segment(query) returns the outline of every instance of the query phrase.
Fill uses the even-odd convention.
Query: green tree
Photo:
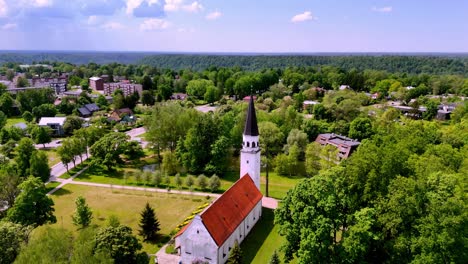
[[[209,89],[215,89],[214,83],[212,81],[203,79],[199,79],[195,80],[192,80],[188,82],[186,89],[188,95],[193,96],[197,98],[203,98],[208,88]]]
[[[208,102],[210,104],[212,104],[220,98],[220,95],[218,90],[214,85],[212,86],[208,86],[204,95],[204,100]]]
[[[13,114],[13,109],[14,101],[10,94],[8,93],[2,93],[0,97],[0,110],[8,116],[12,116]]]
[[[75,199],[75,203],[76,207],[74,214],[72,216],[72,220],[74,225],[78,226],[79,228],[83,228],[87,227],[91,224],[92,216],[92,211],[86,203],[86,201],[84,197],[80,196]]]
[[[57,108],[52,104],[42,104],[38,106],[37,106],[32,109],[32,113],[34,117],[38,120],[42,117],[55,117],[55,116],[57,113]]]
[[[61,161],[66,168],[66,169],[68,173],[69,169],[68,164],[72,161],[74,161],[75,157],[72,149],[69,144],[62,144],[62,146],[59,146],[56,150],[57,153],[60,158]]]
[[[16,148],[16,152],[17,154],[15,160],[17,164],[18,170],[19,175],[24,177],[25,176],[29,175],[30,161],[31,155],[35,152],[37,151],[34,146],[34,144],[32,140],[28,138],[22,138],[19,142],[17,147]]]
[[[30,85],[27,79],[23,77],[22,78],[21,76],[17,78],[17,82],[16,86],[17,88],[28,87]]]
[[[230,150],[231,146],[231,142],[228,138],[224,136],[220,136],[211,146],[211,159],[205,169],[206,173],[223,174],[226,172],[231,155],[231,151]]]
[[[283,135],[279,128],[274,123],[266,121],[267,122],[259,122],[259,132],[260,136],[259,141],[261,147],[263,151],[262,151],[266,160],[265,163],[266,179],[265,192],[265,196],[269,197],[269,172],[271,164],[271,160],[274,154],[276,154],[280,149],[283,138]]]
[[[243,263],[242,256],[243,254],[237,240],[236,240],[233,247],[231,251],[228,259],[226,263],[229,264],[241,264]]]
[[[175,185],[178,186],[176,187],[180,189],[183,183],[179,173],[178,172],[175,176]]]
[[[20,194],[16,197],[14,205],[7,211],[7,216],[8,220],[25,225],[39,226],[48,223],[56,223],[56,218],[53,214],[54,210],[53,206],[54,204],[53,200],[46,195],[47,192],[43,183],[39,178],[30,177],[18,186],[21,191]]]
[[[25,121],[29,123],[33,121],[34,117],[31,112],[27,111],[25,111],[24,113],[23,111],[22,117]]]
[[[109,252],[107,252],[104,250],[100,250],[100,252],[94,252],[95,244],[96,229],[92,228],[87,228],[79,230],[78,237],[74,239],[73,248],[73,253],[71,256],[71,264],[82,264],[86,263],[93,264],[112,264],[113,262]]]
[[[216,175],[212,175],[209,180],[208,185],[208,186],[212,193],[218,191],[221,186],[221,183],[219,177]]]
[[[290,169],[290,167],[288,157],[286,154],[282,153],[281,153],[277,155],[274,160],[275,168],[275,172],[280,175],[284,176],[289,175]]]
[[[155,99],[152,92],[147,90],[146,90],[142,92],[142,96],[141,101],[143,105],[154,105],[155,103]]]
[[[195,181],[193,176],[192,175],[188,175],[185,180],[185,185],[190,188],[194,185]]]
[[[7,221],[0,221],[0,264],[8,264],[13,263],[20,251],[22,243],[28,241],[30,230],[29,228],[26,228],[21,225],[12,223]]]
[[[208,185],[208,181],[207,177],[203,174],[200,174],[197,179],[197,185],[203,190],[205,190]]]
[[[140,253],[138,252],[142,247],[138,240],[132,233],[132,228],[125,226],[121,225],[116,227],[111,227],[111,226],[100,229],[97,234],[95,240],[96,241],[95,250],[97,252],[109,252],[115,264],[138,263],[144,263],[139,261],[144,260],[148,261],[147,253]]]
[[[280,264],[281,262],[276,250],[275,250],[269,262],[269,264]]]
[[[51,133],[52,133],[51,129],[47,126],[36,126],[32,129],[31,134],[31,136],[37,145],[38,144],[43,144],[44,149],[45,148],[45,144],[51,142]]]
[[[316,143],[317,142],[313,142],[309,144],[308,144],[306,149],[305,158],[305,166],[306,172],[308,176],[312,176],[317,175],[321,168],[320,157],[321,148],[320,144]]]
[[[373,134],[372,121],[367,117],[363,118],[361,117],[353,120],[350,124],[349,135],[352,139],[361,140],[371,137]]]
[[[178,162],[175,153],[174,153],[170,151],[167,151],[163,153],[163,158],[161,167],[163,172],[168,175],[175,175],[177,172]]]
[[[320,167],[325,170],[329,169],[332,167],[336,166],[339,161],[339,156],[338,158],[339,149],[334,146],[329,144],[321,148],[320,155],[321,159],[320,160]]]
[[[0,112],[0,129],[4,127],[6,125],[8,117],[7,119],[7,117],[1,110]]]
[[[108,106],[109,104],[109,103],[104,95],[100,94],[96,100],[96,104],[101,108],[104,108]]]
[[[302,131],[298,129],[292,129],[289,134],[287,138],[287,146],[286,144],[285,149],[288,153],[290,148],[295,145],[297,146],[299,151],[300,151],[300,157],[303,157],[308,143],[308,138],[307,134]]]
[[[155,241],[157,237],[157,234],[160,230],[160,224],[158,219],[157,218],[153,208],[147,202],[145,207],[141,213],[141,217],[139,226],[140,228],[139,232],[140,236],[142,236],[144,241]]]
[[[92,145],[90,151],[94,158],[99,161],[109,170],[117,164],[121,163],[120,155],[124,153],[126,149],[128,137],[126,134],[118,132],[113,132],[104,136]]]
[[[32,153],[30,160],[30,166],[29,173],[33,176],[40,178],[43,182],[47,182],[49,180],[51,171],[49,166],[48,163],[48,157],[46,153],[42,151],[37,151]]]
[[[63,126],[64,131],[67,135],[71,135],[73,134],[75,130],[82,128],[83,122],[84,121],[80,118],[76,116],[67,116]]]

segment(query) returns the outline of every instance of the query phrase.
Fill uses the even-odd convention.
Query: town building
[[[50,127],[54,136],[62,136],[64,135],[64,131],[63,126],[65,122],[66,118],[67,117],[42,117],[40,120],[38,125],[41,126],[46,126]]]
[[[94,103],[90,103],[92,104],[87,104],[82,107],[78,108],[78,110],[77,110],[81,117],[88,117],[92,116],[93,113],[100,110],[99,106],[98,106]]]
[[[102,78],[98,77],[93,77],[89,78],[89,85],[91,89],[95,90],[100,91],[104,90],[104,80]]]
[[[324,134],[319,134],[316,139],[315,142],[316,142],[323,146],[330,145],[332,145],[339,149],[338,156],[339,160],[348,158],[357,148],[360,144],[360,142],[356,140],[340,135],[332,133],[328,133]]]
[[[175,241],[175,245],[180,255],[180,263],[186,264],[193,263],[210,263],[223,264],[227,261],[230,251],[236,242],[240,244],[250,232],[261,217],[262,209],[262,195],[260,191],[260,159],[259,136],[253,98],[251,96],[247,114],[247,118],[243,135],[243,147],[241,151],[240,179],[221,196],[202,212],[195,216],[193,220],[176,234]]]
[[[123,82],[113,83],[105,83],[104,86],[104,95],[113,95],[116,90],[120,90],[122,91],[124,96],[128,96],[134,94],[135,92],[139,94],[141,96],[143,89],[141,84],[137,84],[131,83],[128,81],[121,81]]]
[[[34,87],[43,88],[48,87],[54,90],[54,91],[56,95],[63,94],[66,90],[67,92],[68,78],[66,77],[48,78],[34,77],[32,79],[28,80],[31,86]]]
[[[173,93],[170,98],[172,100],[182,100],[182,101],[186,99],[189,96],[185,93]]]

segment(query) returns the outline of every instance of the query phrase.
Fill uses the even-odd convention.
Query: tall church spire
[[[246,135],[253,136],[257,136],[259,135],[257,122],[255,109],[254,104],[253,97],[251,94],[250,98],[248,110],[247,115],[244,132],[243,134]]]

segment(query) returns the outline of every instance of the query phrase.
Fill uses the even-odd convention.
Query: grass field
[[[93,211],[92,225],[102,226],[106,225],[109,216],[114,215],[120,219],[121,224],[131,227],[136,235],[141,212],[147,201],[154,208],[161,225],[160,233],[164,236],[163,242],[167,241],[170,232],[199,206],[203,204],[207,201],[205,197],[189,196],[184,196],[166,193],[148,193],[140,191],[134,191],[114,189],[75,185],[67,185],[50,196],[54,201],[55,214],[57,218],[57,222],[54,226],[59,226],[76,232],[77,228],[72,223],[71,215],[74,213],[75,207],[74,201],[79,196],[85,197],[88,204]],[[162,243],[155,244],[147,243],[143,243],[143,251],[153,254],[162,246]]]
[[[248,236],[245,241],[242,242],[241,247],[243,254],[244,263],[261,264],[269,263],[271,257],[275,249],[282,260],[283,258],[283,253],[279,251],[281,246],[286,239],[278,234],[278,226],[274,226],[274,213],[272,209],[263,208],[262,217]],[[296,263],[294,260],[289,263]]]
[[[11,117],[7,119],[6,127],[7,126],[11,126],[22,122],[25,123],[27,122],[21,117]]]
[[[51,167],[60,162],[60,159],[55,149],[44,149],[40,151],[45,151],[48,157],[48,163],[49,167]]]

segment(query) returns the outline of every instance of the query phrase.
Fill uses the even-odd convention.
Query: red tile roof
[[[180,229],[179,232],[173,237],[177,237],[184,233],[185,230],[187,229],[191,222],[189,223]]]
[[[210,234],[219,247],[222,245],[243,221],[262,198],[262,193],[258,190],[250,176],[247,174],[240,179],[201,214],[202,221]]]

